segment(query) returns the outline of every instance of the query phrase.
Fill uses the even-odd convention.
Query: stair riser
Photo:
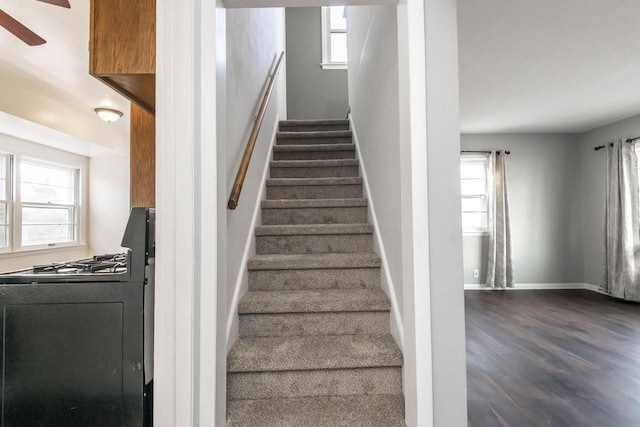
[[[353,335],[364,334],[375,335],[389,333],[390,320],[388,311],[377,311],[375,312],[337,312],[315,313],[249,314],[241,314],[239,324],[241,338],[280,336],[338,335]]]
[[[262,223],[265,225],[285,225],[308,224],[338,224],[367,223],[368,218],[367,207],[353,207],[343,208],[339,207],[333,208],[297,208],[275,209],[262,209]]]
[[[289,199],[333,199],[356,198],[361,198],[363,193],[361,184],[348,185],[312,185],[288,186],[267,186],[266,190],[267,194],[266,198],[270,200]]]
[[[249,290],[257,291],[295,290],[344,289],[371,288],[380,286],[380,268],[350,268],[346,269],[312,269],[290,270],[259,270],[249,271]]]
[[[293,126],[284,124],[280,124],[279,131],[284,132],[302,132],[325,131],[349,131],[349,125],[347,122],[346,124],[336,125],[315,125]]]
[[[337,177],[355,177],[359,176],[359,170],[358,166],[340,166],[338,167],[309,167],[293,168],[271,167],[270,172],[270,178],[314,178]]]
[[[340,136],[336,137],[318,137],[296,138],[290,138],[292,137],[284,138],[277,138],[277,145],[306,145],[329,144],[349,144],[353,142],[352,137],[344,136]]]
[[[260,255],[269,254],[299,254],[322,253],[349,253],[368,252],[372,251],[373,238],[371,234],[334,234],[330,235],[311,235],[269,236],[256,236],[256,253]]]
[[[317,427],[321,426],[344,427],[406,427],[404,420],[404,399],[402,394],[381,395],[337,396],[277,399],[241,400],[229,401],[227,407],[227,427]]]
[[[355,159],[355,150],[332,150],[328,151],[273,151],[274,160],[320,160],[343,159]]]
[[[400,367],[384,367],[378,368],[327,370],[309,370],[301,371],[232,373],[227,376],[227,400],[235,400],[275,398],[287,398],[321,396],[377,395],[396,394],[402,393],[402,372]]]

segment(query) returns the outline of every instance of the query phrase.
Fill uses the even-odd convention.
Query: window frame
[[[16,220],[12,228],[14,228],[14,246],[18,251],[23,250],[49,249],[56,247],[62,247],[77,246],[79,243],[79,227],[80,195],[79,187],[80,183],[80,170],[78,167],[51,162],[29,156],[15,155],[15,185],[14,216]],[[22,199],[21,187],[22,183],[21,177],[22,161],[32,164],[69,171],[73,174],[73,204],[33,202],[27,202]],[[23,229],[24,225],[22,221],[22,212],[24,207],[43,208],[58,208],[72,209],[73,222],[69,224],[73,226],[73,239],[65,242],[52,242],[40,244],[24,245],[22,239]]]
[[[460,166],[462,170],[462,163],[480,163],[484,164],[483,170],[484,174],[485,191],[481,193],[466,195],[461,194],[461,218],[464,213],[485,212],[487,221],[486,227],[474,227],[462,225],[462,229],[463,235],[472,236],[483,236],[490,235],[492,227],[491,205],[492,197],[492,179],[493,173],[490,153],[461,153],[460,160]],[[469,199],[480,198],[478,197],[484,197],[486,201],[486,210],[481,210],[465,211],[462,207],[462,199]],[[462,174],[460,174],[460,183],[462,186]]]
[[[0,140],[0,154],[8,155],[9,163],[7,170],[8,204],[8,247],[0,247],[0,258],[11,257],[35,252],[64,250],[86,246],[86,236],[88,221],[87,203],[88,173],[89,159],[83,156],[25,141],[23,149],[17,150]],[[23,159],[30,163],[73,171],[74,191],[74,205],[51,203],[23,202],[21,196],[21,163]],[[23,227],[22,220],[22,208],[32,206],[61,207],[73,209],[73,240],[62,242],[27,245],[23,245],[22,238]]]
[[[5,199],[0,199],[0,203],[6,204],[6,224],[0,224],[0,226],[6,227],[7,231],[6,241],[7,245],[6,247],[0,246],[0,254],[8,253],[12,251],[13,227],[13,211],[14,207],[13,198],[13,171],[14,155],[0,150],[0,157],[7,157],[6,174],[4,178],[5,182]]]
[[[338,29],[332,30],[330,24],[331,21],[330,16],[331,7],[347,7],[345,6],[323,6],[321,9],[321,38],[322,50],[321,67],[324,69],[336,70],[341,69],[348,69],[348,62],[339,62],[331,61],[331,33],[342,33],[347,34],[347,29]]]

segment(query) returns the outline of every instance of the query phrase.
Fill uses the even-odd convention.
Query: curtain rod
[[[640,137],[636,137],[632,138],[628,138],[625,142],[627,143],[631,143],[637,140],[640,140]],[[606,147],[606,145],[601,145],[593,148],[595,149],[593,150],[597,151]],[[608,146],[613,147],[614,145],[614,143],[612,142],[608,144],[610,145]]]
[[[462,150],[459,152],[464,153],[478,153],[491,154],[492,151],[486,150]],[[511,152],[506,150],[504,150],[504,153],[507,155],[511,154]],[[501,150],[497,150],[495,154],[499,155],[501,154]]]

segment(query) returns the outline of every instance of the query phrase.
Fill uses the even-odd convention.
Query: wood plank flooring
[[[548,290],[542,291],[465,291],[468,395],[468,425],[475,427],[518,427],[541,426],[566,427],[640,427],[640,305],[621,301],[586,290]]]

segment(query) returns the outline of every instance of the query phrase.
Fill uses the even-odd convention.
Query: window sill
[[[79,244],[69,244],[65,245],[61,244],[55,247],[51,247],[43,248],[44,247],[22,249],[14,251],[0,252],[0,259],[7,259],[25,257],[36,255],[43,255],[53,253],[69,252],[88,249],[88,245],[84,243]]]
[[[479,230],[475,231],[464,231],[463,229],[463,236],[467,236],[471,237],[478,236],[489,236],[491,232],[487,231],[483,231]]]
[[[348,69],[348,67],[347,63],[321,63],[321,65],[322,69],[337,70],[344,69],[344,70]]]

